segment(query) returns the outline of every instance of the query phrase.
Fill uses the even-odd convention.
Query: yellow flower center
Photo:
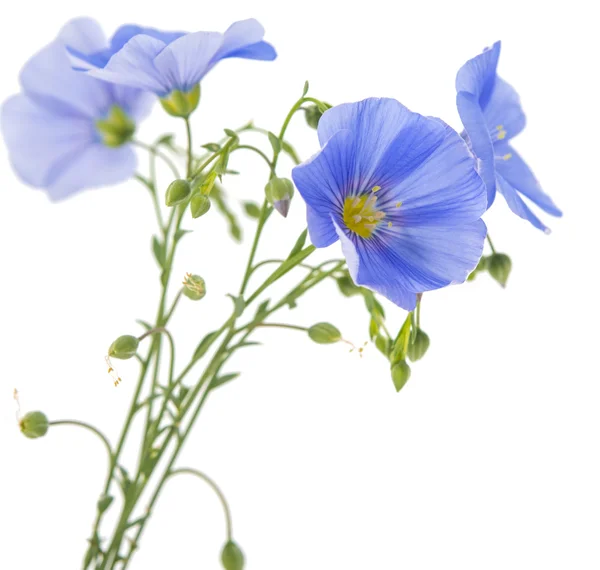
[[[379,187],[375,186],[371,193],[365,194],[361,196],[350,196],[345,199],[343,211],[343,220],[347,228],[363,238],[370,238],[380,222],[385,218],[385,213],[377,209],[377,198],[376,193]]]

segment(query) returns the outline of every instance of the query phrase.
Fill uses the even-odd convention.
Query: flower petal
[[[480,54],[466,62],[460,69],[457,74],[456,81],[456,91],[469,93],[474,96],[475,100],[484,110],[493,92],[496,80],[496,71],[501,48],[501,42],[497,41],[491,48],[487,49]]]
[[[81,149],[93,144],[94,137],[89,120],[85,118],[60,116],[36,104],[26,96],[21,94],[12,97],[3,104],[1,114],[1,127],[9,153],[11,164],[21,179],[35,187],[46,187],[54,182],[68,162]]]
[[[87,75],[113,83],[151,91],[158,94],[166,94],[171,90],[169,85],[164,81],[162,75],[156,68],[153,59],[165,49],[166,43],[146,35],[137,35],[128,41],[123,48],[112,56],[104,68],[93,68],[87,71]]]
[[[107,41],[103,31],[99,24],[91,18],[82,17],[71,20],[64,25],[60,31],[58,37],[65,45],[85,54],[91,54],[105,49],[107,45]]]
[[[514,88],[498,76],[495,82],[495,86],[487,104],[483,109],[483,113],[490,133],[495,138],[496,133],[504,132],[504,140],[508,140],[514,137],[524,129],[526,123],[526,119],[520,104],[520,99]]]
[[[177,90],[188,91],[196,85],[208,71],[212,60],[223,43],[223,35],[216,32],[196,32],[181,37],[170,44],[155,58],[154,63],[162,77],[163,82],[168,85],[168,91]]]
[[[222,59],[232,57],[238,57],[250,59],[268,60],[272,60],[276,58],[276,53],[273,47],[266,42],[262,41],[265,31],[262,25],[256,19],[249,19],[236,22],[230,26],[224,34],[224,40],[222,45],[216,54],[215,59]]]
[[[496,154],[500,156],[511,156],[506,160],[497,160],[496,168],[499,175],[509,184],[520,193],[528,198],[547,213],[558,217],[562,216],[562,212],[554,203],[550,196],[543,192],[539,183],[531,170],[518,153],[509,145],[509,144],[505,143],[495,145]]]
[[[472,158],[463,139],[452,128],[438,120],[428,119],[439,124],[442,130],[442,140],[421,163],[415,164],[403,174],[400,180],[390,192],[379,191],[378,207],[386,212],[386,220],[392,222],[394,226],[430,226],[434,225],[455,226],[472,222],[480,218],[486,210],[487,200],[484,184],[475,170]],[[395,203],[402,203],[399,207],[395,208]],[[416,142],[413,148],[419,147]]]
[[[550,233],[550,229],[546,226],[541,221],[531,210],[519,195],[518,190],[514,187],[502,176],[498,172],[497,177],[499,192],[504,196],[509,207],[515,214],[531,223],[535,227],[547,233]]]
[[[457,95],[457,106],[461,120],[468,136],[468,141],[476,158],[479,173],[485,184],[487,193],[487,207],[490,208],[494,201],[496,192],[495,163],[493,146],[485,118],[482,111],[473,94],[461,91]]]

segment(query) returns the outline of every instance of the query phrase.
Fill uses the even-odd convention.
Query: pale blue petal
[[[477,103],[483,108],[485,108],[493,92],[497,76],[496,73],[501,46],[501,42],[498,41],[489,49],[469,60],[461,67],[457,74],[456,81],[456,91],[469,93],[473,95]]]
[[[543,210],[551,215],[560,217],[562,214],[561,210],[556,206],[550,196],[543,192],[538,181],[529,167],[518,153],[509,145],[505,143],[503,144],[497,144],[495,148],[496,152],[499,157],[510,156],[507,160],[498,159],[496,163],[497,173],[522,195],[524,195]]]
[[[3,104],[1,114],[1,125],[3,134],[9,153],[11,164],[21,179],[34,187],[46,187],[54,182],[74,156],[78,154],[80,150],[94,144],[95,134],[88,119],[72,117],[65,118],[39,106],[22,94],[11,97]]]
[[[261,41],[254,44],[246,46],[232,52],[228,53],[227,58],[239,58],[255,60],[270,61],[277,59],[277,53],[274,47],[269,42]]]
[[[223,35],[223,42],[215,57],[221,59],[229,57],[233,57],[232,54],[241,49],[257,43],[263,39],[265,31],[262,25],[256,19],[249,19],[233,23],[226,31]]]
[[[483,109],[483,112],[489,132],[494,140],[498,140],[499,133],[503,133],[503,139],[508,140],[520,133],[526,125],[526,119],[521,106],[519,96],[513,87],[497,76],[494,88],[488,103]]]
[[[337,234],[329,216],[324,217],[317,213],[312,207],[307,204],[307,224],[309,232],[309,236],[312,244],[319,248],[327,247],[338,240]]]
[[[410,168],[404,170],[398,182],[388,192],[383,184],[378,194],[378,208],[386,211],[386,221],[392,222],[393,226],[458,225],[472,222],[480,218],[487,209],[487,199],[484,184],[475,170],[472,158],[463,139],[451,128],[439,120],[429,119],[442,129],[442,140],[426,155],[426,159],[409,161]],[[408,137],[407,141],[411,149],[419,149],[422,145]],[[385,156],[379,167],[385,172],[386,161]],[[410,156],[412,150],[407,150],[397,160],[402,160],[404,155]],[[391,158],[387,167],[391,170],[396,166]],[[396,148],[393,143],[389,149]],[[403,138],[403,132],[399,138]]]
[[[110,90],[94,79],[72,69],[64,45],[60,40],[56,40],[44,48],[30,59],[25,65],[21,73],[20,78],[24,92],[31,98],[48,108],[62,114],[80,115],[94,118],[103,113],[108,109],[111,103]]]
[[[171,91],[170,85],[165,80],[154,64],[154,58],[165,49],[166,44],[160,40],[144,35],[137,35],[128,41],[120,51],[113,55],[104,68],[98,69],[94,68],[87,71],[87,75],[113,83],[151,91],[160,95],[164,95]]]
[[[154,59],[154,64],[161,76],[163,83],[168,85],[168,91],[176,90],[189,91],[198,83],[210,68],[211,61],[223,43],[223,35],[216,32],[197,32],[183,36],[170,44]]]
[[[137,161],[135,153],[130,146],[123,146],[116,148],[111,148],[99,143],[82,149],[73,160],[69,162],[56,179],[47,189],[51,200],[61,200],[83,189],[112,185],[122,182],[130,178],[135,173]]]
[[[478,168],[479,173],[485,184],[487,193],[487,207],[490,208],[494,201],[496,192],[495,163],[493,145],[483,113],[473,94],[465,92],[459,92],[457,95],[457,107],[468,137],[468,141],[477,160]]]
[[[144,35],[149,36],[162,42],[167,45],[187,34],[184,32],[167,32],[148,27],[142,27],[137,25],[127,24],[118,28],[110,40],[110,49],[113,54],[120,50],[130,39],[138,35]]]
[[[528,221],[535,227],[547,233],[550,233],[550,229],[534,214],[519,195],[518,191],[506,180],[499,174],[497,176],[499,190],[504,197],[510,209],[518,216]]]
[[[60,31],[58,37],[65,45],[85,54],[91,54],[106,49],[107,41],[103,31],[99,24],[94,20],[90,18],[77,18],[68,22]]]

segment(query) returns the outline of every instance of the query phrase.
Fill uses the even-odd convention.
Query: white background
[[[223,30],[234,20],[256,16],[280,54],[276,63],[225,61],[204,80],[202,108],[194,117],[197,143],[218,139],[221,127],[238,127],[248,119],[275,131],[309,78],[313,95],[335,104],[371,96],[394,96],[417,112],[439,116],[458,128],[453,77],[462,63],[499,38],[504,42],[499,73],[520,91],[529,125],[515,143],[566,216],[547,220],[554,233],[547,237],[510,213],[500,197],[486,220],[498,249],[511,254],[515,268],[506,291],[484,276],[474,283],[425,296],[422,324],[433,340],[430,351],[400,395],[394,392],[385,360],[370,346],[362,360],[342,346],[315,346],[298,332],[260,332],[266,346],[242,352],[231,366],[245,373],[211,397],[181,462],[204,470],[219,482],[232,504],[235,537],[246,553],[248,570],[402,569],[407,570],[599,569],[600,502],[598,328],[598,154],[599,112],[597,21],[592,14],[592,2],[475,1],[429,2],[230,1],[226,2],[59,2],[13,2],[0,22],[0,100],[18,90],[18,71],[31,54],[53,38],[64,21],[79,15],[96,16],[109,35],[119,24],[133,22],[170,29]],[[115,441],[136,380],[136,363],[121,363],[122,386],[114,389],[102,359],[108,345],[119,334],[139,332],[135,318],[153,318],[157,296],[157,271],[148,246],[154,227],[148,193],[133,182],[113,188],[89,191],[57,206],[15,179],[3,149],[0,155],[1,348],[0,405],[1,478],[0,493],[0,568],[74,570],[80,563],[107,465],[103,448],[90,433],[56,426],[43,440],[27,441],[16,429],[12,389],[20,389],[23,411],[42,409],[51,419],[78,418],[98,425]],[[198,480],[182,478],[166,487],[132,569],[216,569],[225,526],[217,499]],[[174,274],[192,271],[204,275],[210,292],[202,303],[183,302],[172,328],[178,339],[181,367],[203,333],[226,319],[231,305],[225,294],[237,290],[247,247],[230,242],[222,219],[214,213],[184,225],[195,232],[185,238]],[[358,299],[345,300],[329,284],[283,319],[303,325],[330,320],[357,344],[367,340],[367,317]],[[304,208],[298,196],[287,221],[274,217],[261,256],[283,255],[303,226]],[[236,197],[260,199],[267,172],[262,164],[242,153],[232,162],[247,173],[228,185]],[[317,149],[316,136],[298,116],[289,133],[305,158]],[[140,132],[147,139],[182,127],[158,108]],[[403,312],[388,306],[392,326],[401,324]],[[338,244],[321,257],[339,256]],[[282,161],[281,175],[289,175],[289,164]]]

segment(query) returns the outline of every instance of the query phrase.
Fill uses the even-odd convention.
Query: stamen
[[[372,192],[374,193],[380,190],[382,188],[379,186],[375,186],[372,188]]]
[[[395,206],[396,208],[400,208],[402,204],[402,202],[398,201],[400,202],[397,202]]]
[[[353,218],[354,222],[357,224],[361,222],[362,218],[362,216],[358,215],[354,215]]]
[[[380,220],[384,218],[385,217],[385,213],[381,211],[379,211],[375,213],[374,217],[375,219]]]
[[[391,228],[393,225],[391,221],[389,221],[387,225],[388,228]]]
[[[352,208],[357,208],[360,204],[361,199],[360,197],[356,197],[352,203]]]
[[[105,361],[108,367],[108,372],[112,378],[115,387],[119,385],[121,381],[121,378],[113,367],[109,356],[107,354],[105,357]]]
[[[375,221],[375,217],[373,216],[369,216],[366,218],[369,222],[373,222]]]
[[[511,157],[512,159],[512,153],[508,153],[503,156],[502,157],[503,160],[506,161],[510,159]]]

